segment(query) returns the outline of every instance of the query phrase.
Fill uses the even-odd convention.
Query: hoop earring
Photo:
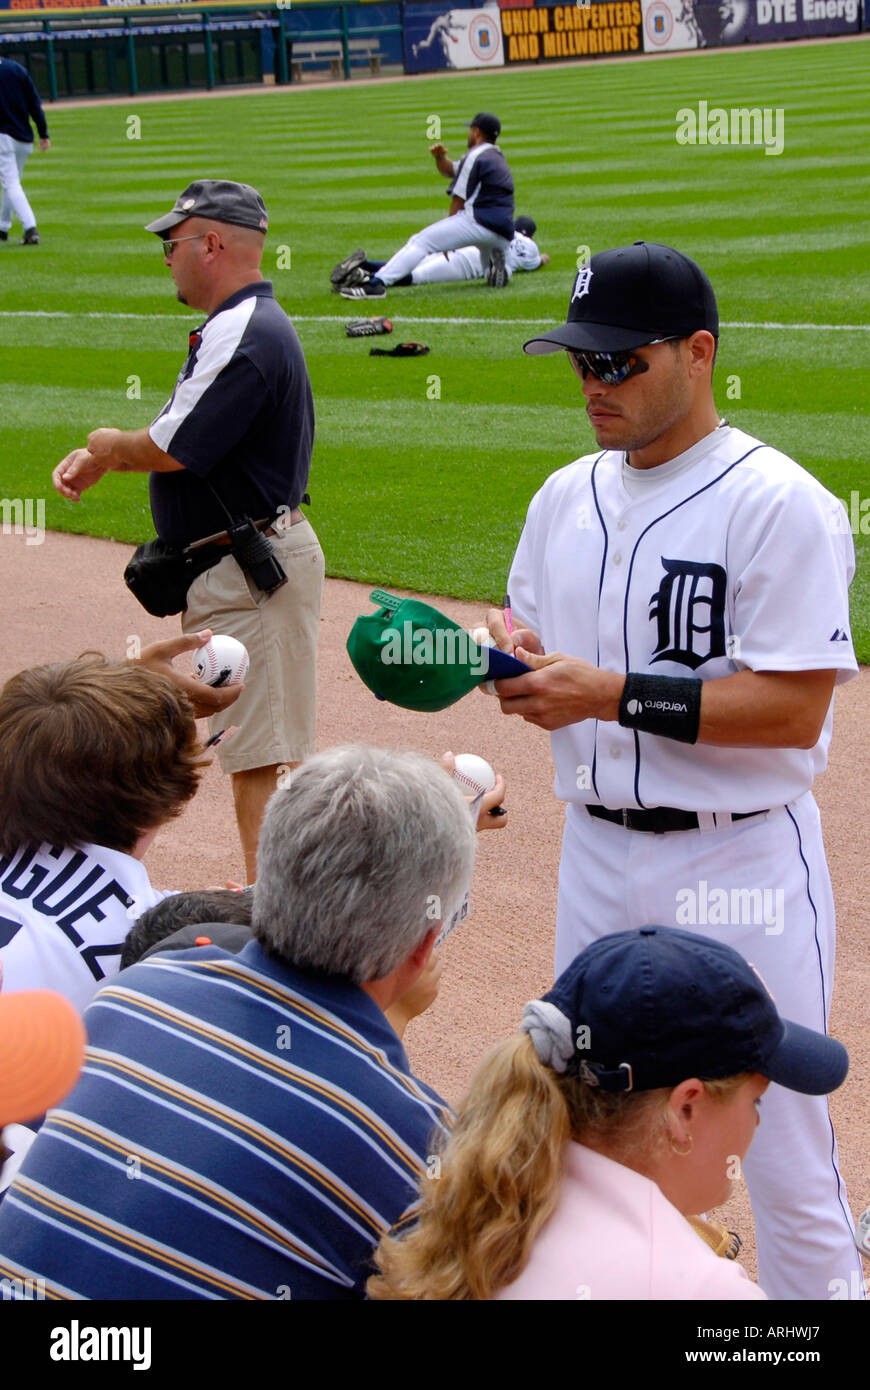
[[[688,1143],[688,1147],[684,1149],[678,1149],[675,1144],[673,1136],[669,1134],[669,1141],[672,1151],[679,1156],[687,1156],[692,1152],[693,1146],[693,1138],[691,1135],[687,1136]]]

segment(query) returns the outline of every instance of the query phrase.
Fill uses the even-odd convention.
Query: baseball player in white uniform
[[[491,113],[480,112],[469,122],[468,149],[459,161],[451,160],[443,143],[430,148],[439,171],[451,180],[447,192],[452,197],[448,216],[424,228],[412,237],[366,283],[340,287],[339,292],[344,298],[383,298],[388,288],[405,279],[424,258],[432,254],[474,245],[480,249],[484,268],[488,272],[492,262],[500,274],[489,282],[499,289],[504,285],[504,256],[514,232],[514,187],[511,172],[503,154],[496,144],[501,128],[500,119]]]
[[[485,278],[487,273],[479,247],[467,246],[458,249],[429,255],[401,280],[395,283],[400,286],[433,284],[458,283]],[[515,224],[515,233],[504,253],[504,274],[508,283],[516,271],[533,271],[550,262],[549,254],[541,252],[535,241],[536,225],[532,217],[517,217]],[[334,268],[331,277],[334,290],[367,283],[372,274],[376,274],[386,262],[368,259],[362,249],[353,253]]]
[[[672,248],[640,242],[593,256],[576,276],[566,325],[525,344],[531,355],[565,349],[579,379],[599,450],[554,473],[532,500],[509,577],[510,604],[519,625],[510,633],[499,609],[488,614],[492,635],[536,669],[497,686],[502,708],[552,732],[556,794],[567,803],[557,914],[556,974],[594,938],[647,924],[681,927],[728,942],[756,966],[784,1016],[824,1032],[831,1002],[835,940],[834,906],[812,782],[827,762],[835,685],[857,673],[849,627],[848,589],[854,570],[854,546],[842,504],[795,461],[720,419],[711,392],[719,319],[713,289],[699,267]],[[762,1103],[760,1130],[744,1165],[756,1223],[759,1283],[772,1299],[863,1297],[862,1274],[826,1101],[771,1086]]]

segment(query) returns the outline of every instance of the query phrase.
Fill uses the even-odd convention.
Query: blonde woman
[[[726,1200],[755,1131],[764,1092],[770,1082],[808,1094],[826,1094],[842,1084],[849,1060],[840,1042],[782,1019],[755,968],[723,943],[673,928],[646,927],[601,938],[577,957],[548,994],[527,1006],[520,1031],[488,1055],[473,1080],[441,1157],[440,1178],[423,1182],[421,1203],[379,1248],[368,1293],[374,1299],[763,1299],[767,1297],[738,1264],[715,1254],[718,1237],[698,1215]]]

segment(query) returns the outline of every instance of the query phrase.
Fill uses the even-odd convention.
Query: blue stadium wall
[[[405,3],[307,3],[297,0],[261,5],[215,0],[205,6],[186,0],[163,6],[113,0],[0,0],[0,53],[26,64],[45,99],[300,81],[319,77],[354,78],[384,72],[429,73],[443,70],[570,61],[859,33],[870,27],[870,0],[598,0],[569,4],[505,0],[475,7],[462,0],[452,9],[445,0],[409,0]]]

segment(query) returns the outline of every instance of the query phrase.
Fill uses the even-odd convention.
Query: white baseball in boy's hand
[[[212,637],[206,644],[195,652],[193,658],[193,673],[196,678],[213,687],[219,687],[244,681],[249,669],[249,656],[245,647],[240,641],[230,636],[218,635]]]

